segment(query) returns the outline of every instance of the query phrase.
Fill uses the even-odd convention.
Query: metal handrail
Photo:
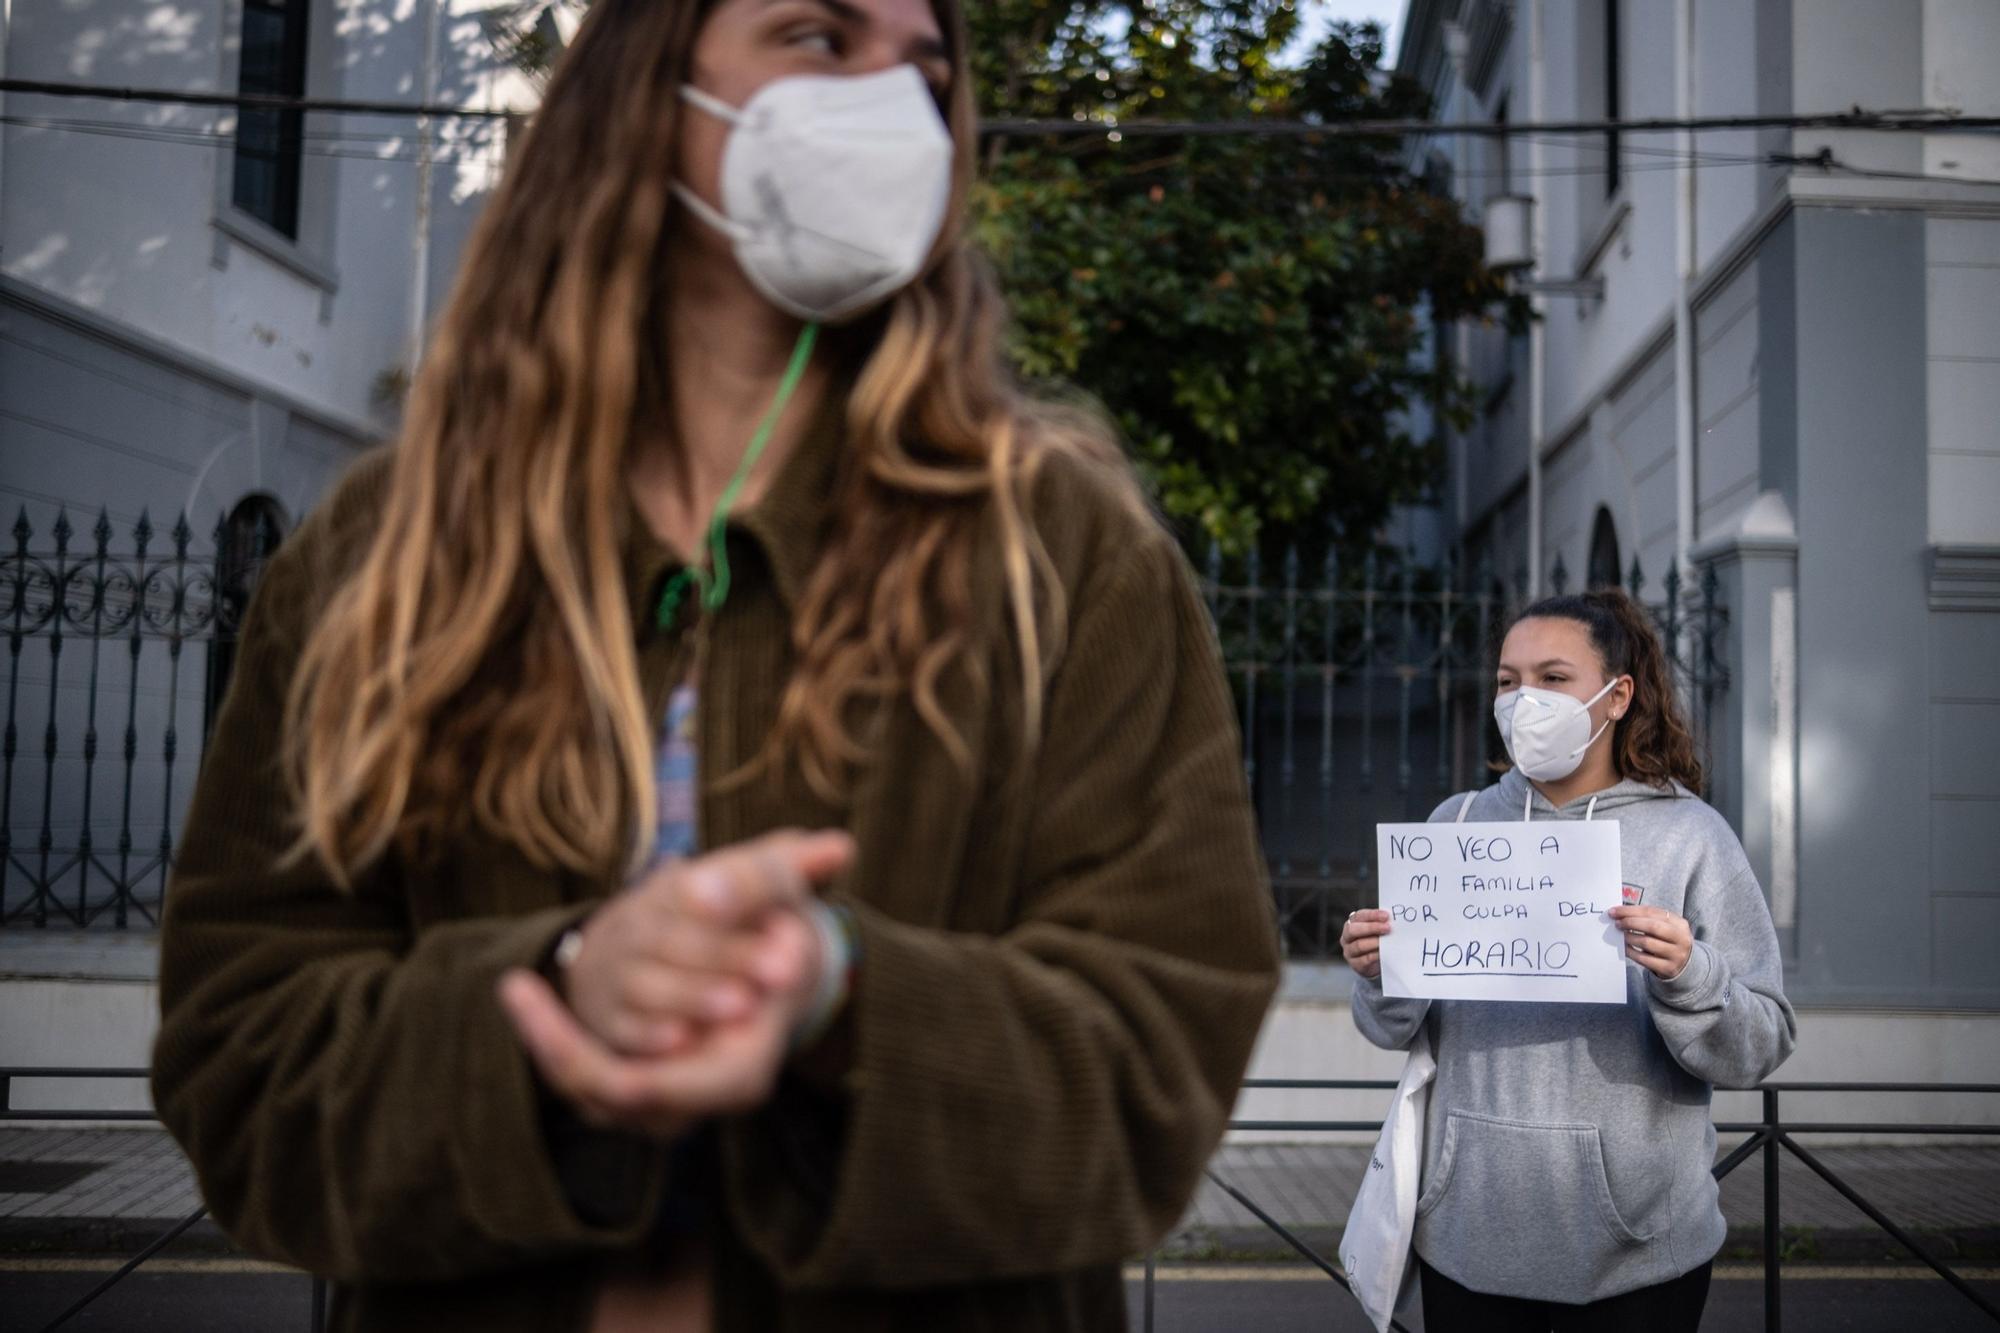
[[[1718,1132],[1750,1135],[1711,1168],[1718,1181],[1761,1151],[1764,1170],[1763,1244],[1765,1277],[1765,1326],[1773,1333],[1780,1328],[1781,1284],[1779,1165],[1783,1151],[1793,1155],[1984,1313],[2000,1324],[2000,1309],[1791,1136],[1798,1134],[1832,1133],[1907,1134],[1922,1136],[1989,1136],[2000,1134],[2000,1126],[1878,1122],[1785,1122],[1779,1114],[1782,1094],[1843,1093],[2000,1094],[2000,1083],[1951,1083],[1804,1081],[1763,1084],[1752,1090],[1763,1098],[1764,1118],[1754,1122],[1715,1122]],[[157,1120],[151,1112],[74,1109],[15,1109],[11,1101],[13,1079],[23,1078],[60,1079],[148,1078],[148,1069],[133,1067],[0,1066],[0,1120]],[[1341,1269],[1210,1169],[1206,1176],[1308,1260],[1345,1288],[1349,1285]],[[205,1206],[179,1222],[43,1329],[49,1333],[81,1311],[206,1214]],[[1387,1091],[1398,1086],[1393,1080],[1311,1079],[1247,1079],[1241,1086],[1246,1090]],[[1228,1123],[1232,1131],[1364,1132],[1380,1129],[1376,1121],[1242,1120]],[[1152,1333],[1156,1253],[1145,1257],[1144,1328]],[[314,1276],[310,1327],[321,1333],[326,1313],[326,1283]]]
[[[1803,1081],[1765,1083],[1753,1089],[1720,1089],[1758,1093],[1763,1098],[1764,1118],[1753,1122],[1714,1122],[1717,1132],[1750,1135],[1713,1166],[1712,1175],[1719,1181],[1754,1155],[1762,1153],[1764,1169],[1763,1243],[1766,1333],[1778,1333],[1781,1317],[1780,1191],[1779,1168],[1782,1153],[1788,1151],[1983,1312],[2000,1324],[2000,1311],[1955,1271],[1792,1137],[1796,1134],[1836,1133],[1935,1136],[2000,1136],[2000,1125],[1874,1122],[1784,1122],[1779,1114],[1782,1094],[1847,1093],[2000,1094],[2000,1083],[1952,1083]],[[1332,1263],[1211,1170],[1208,1177],[1313,1264],[1347,1288],[1349,1284]],[[1246,1079],[1244,1090],[1387,1091],[1399,1086],[1394,1080],[1315,1079]],[[1231,1120],[1229,1129],[1239,1131],[1375,1132],[1380,1122],[1344,1120]],[[1156,1253],[1146,1258],[1143,1329],[1152,1333]]]

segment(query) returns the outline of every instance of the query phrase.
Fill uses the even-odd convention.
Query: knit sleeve
[[[1076,598],[1066,662],[1052,681],[1014,922],[998,936],[951,933],[857,908],[862,947],[852,1021],[853,1068],[824,1198],[811,1198],[760,1137],[741,1132],[731,1140],[731,1200],[750,1241],[788,1284],[901,1287],[1078,1269],[1145,1251],[1179,1219],[1224,1128],[1277,977],[1276,930],[1243,776],[1233,710],[1210,624],[1181,554],[1164,537],[1124,549]]]
[[[1692,1075],[1723,1087],[1750,1088],[1769,1076],[1788,1056],[1796,1043],[1796,1017],[1783,991],[1782,961],[1773,922],[1754,873],[1726,828],[1721,832],[1736,853],[1734,872],[1706,866],[1688,888],[1684,909],[1696,942],[1686,967],[1671,981],[1647,974],[1651,1015],[1675,1059]]]
[[[250,1251],[344,1280],[377,1282],[453,1278],[571,1249],[629,1245],[644,1229],[662,1185],[661,1151],[631,1144],[620,1156],[635,1187],[617,1217],[572,1202],[557,1161],[583,1136],[545,1134],[543,1096],[494,996],[497,979],[507,967],[535,965],[552,939],[585,909],[561,906],[510,919],[470,919],[414,930],[396,871],[379,870],[343,892],[309,859],[280,865],[294,822],[275,759],[282,711],[323,551],[324,524],[309,522],[268,567],[247,619],[233,683],[208,747],[167,893],[159,978],[163,1021],[153,1056],[152,1087],[159,1116],[188,1154],[215,1220]]]

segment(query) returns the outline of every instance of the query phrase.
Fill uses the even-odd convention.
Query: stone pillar
[[[1690,552],[1698,578],[1712,567],[1721,583],[1718,598],[1730,618],[1719,650],[1729,674],[1728,685],[1717,698],[1711,722],[1710,800],[1737,830],[1770,906],[1788,963],[1795,957],[1798,892],[1798,761],[1797,534],[1793,516],[1779,491],[1764,491],[1731,528],[1696,545]]]

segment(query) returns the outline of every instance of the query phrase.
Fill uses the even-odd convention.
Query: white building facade
[[[15,93],[0,93],[0,504],[45,534],[60,506],[85,530],[102,506],[122,534],[145,508],[162,529],[184,508],[202,538],[247,496],[268,496],[282,525],[294,520],[359,449],[390,431],[414,351],[452,278],[459,249],[503,162],[505,119],[307,114]],[[202,94],[264,93],[497,111],[530,103],[533,89],[508,58],[508,33],[480,0],[75,0],[0,0],[0,77]]]
[[[1444,510],[1469,560],[1484,557],[1517,595],[1630,579],[1636,561],[1656,602],[1670,567],[1693,585],[1712,573],[1729,621],[1717,644],[1727,681],[1715,700],[1712,798],[1740,832],[1769,896],[1798,1002],[1830,1010],[1988,1015],[2000,1004],[2000,659],[2000,135],[1750,128],[1627,135],[1438,136],[1414,149],[1477,217],[1495,195],[1531,198],[1532,281],[1545,285],[1535,331],[1515,338],[1486,328],[1441,331],[1441,341],[1485,392],[1482,420],[1450,443]],[[1398,66],[1434,92],[1439,121],[1534,122],[1661,117],[1784,116],[1866,109],[2000,115],[2000,4],[1968,0],[1410,0]]]
[[[463,0],[0,0],[0,79],[202,95],[256,93],[470,110],[475,116],[327,114],[0,91],[0,531],[0,624],[7,631],[0,813],[0,1064],[143,1065],[154,1024],[153,931],[167,863],[232,651],[216,608],[239,609],[259,556],[279,541],[361,451],[393,434],[414,357],[446,296],[471,225],[500,176],[513,110],[533,106],[536,87],[515,62],[517,39],[540,11]],[[20,1106],[72,1095],[94,1105],[144,1104],[140,1087],[25,1088]]]

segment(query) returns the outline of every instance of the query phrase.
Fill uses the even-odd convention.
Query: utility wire
[[[254,93],[216,93],[0,78],[0,92],[135,102],[332,114],[451,117],[465,119],[504,119],[521,113],[502,110],[466,108],[451,105],[342,99],[318,99]]]
[[[0,114],[0,125],[65,133],[209,149],[238,143],[238,133],[199,126],[171,126]],[[369,162],[417,162],[417,151],[409,135],[376,136],[310,132],[296,137],[304,141],[298,150],[301,156]],[[490,159],[497,146],[489,139],[465,139],[431,147],[431,161],[442,163]],[[269,149],[274,155],[286,152],[285,146]]]
[[[208,149],[237,143],[237,132],[202,126],[177,126],[0,114],[0,125]],[[417,161],[416,149],[407,135],[374,135],[308,131],[301,136],[300,156],[384,163]],[[1602,165],[1550,166],[1539,171],[1517,168],[1465,173],[1456,179],[1469,181],[1557,178],[1601,173]],[[431,149],[433,162],[487,160],[496,147],[487,139],[466,139]],[[1769,165],[1766,156],[1699,154],[1689,163],[1695,167]],[[1627,163],[1627,171],[1669,170],[1682,165],[1681,157],[1666,160]],[[1315,180],[1381,180],[1377,173],[1311,173]]]
[[[1830,149],[1804,156],[1774,153],[1736,154],[1629,144],[1621,145],[1620,152],[1654,160],[1625,162],[1623,170],[1632,173],[1677,169],[1683,165],[1699,169],[1730,166],[1805,167],[1859,177],[2000,188],[2000,180],[1855,166],[1835,158]],[[148,125],[139,123],[0,114],[0,125],[209,149],[237,142],[237,132],[205,126]],[[407,134],[306,130],[299,135],[301,156],[373,163],[416,163],[419,157]],[[1601,163],[1531,169],[1500,167],[1453,176],[1457,182],[1556,179],[1601,174]],[[431,149],[433,163],[490,162],[495,146],[489,136],[463,138]],[[1586,152],[1602,152],[1602,145],[1590,139],[1539,137],[1539,143]],[[1327,182],[1381,180],[1373,173],[1312,173],[1313,179]]]
[[[1321,122],[1276,119],[1264,120],[1166,121],[1104,119],[1069,120],[995,119],[982,123],[982,134],[1030,137],[1104,136],[1135,137],[1407,137],[1411,136],[1507,138],[1546,134],[1593,135],[1774,128],[1938,133],[2000,130],[2000,117],[1975,117],[1939,112],[1874,112],[1857,108],[1848,112],[1771,116],[1729,116],[1517,122],[1440,122],[1404,119]]]
[[[2000,117],[1966,116],[1932,110],[1876,111],[1855,107],[1845,111],[1807,114],[1614,119],[1529,122],[1439,122],[1415,119],[1391,119],[1318,122],[1289,119],[1239,119],[1207,121],[1086,119],[1079,120],[1001,118],[984,121],[980,130],[987,135],[1057,137],[1117,134],[1122,136],[1349,137],[1447,136],[1456,134],[1498,139],[1535,134],[1608,134],[1769,128],[1858,130],[1896,132],[1992,131],[2000,128]],[[247,93],[231,94],[0,78],[0,92],[124,101],[350,115],[415,116],[496,120],[526,113],[440,104],[309,98]]]
[[[1931,173],[1856,166],[1839,160],[1829,148],[1822,148],[1818,153],[1805,156],[1771,154],[1773,164],[1816,168],[1862,178],[1933,183],[1943,183],[2000,188],[2000,179],[1968,177],[1945,173]]]

